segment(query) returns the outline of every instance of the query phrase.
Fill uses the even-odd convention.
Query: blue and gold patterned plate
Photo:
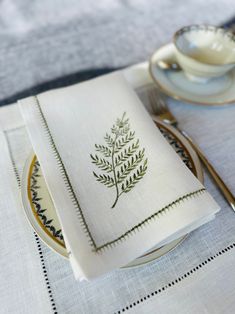
[[[51,198],[44,178],[41,169],[40,164],[35,154],[33,152],[27,161],[24,169],[21,192],[24,209],[27,217],[30,223],[40,238],[53,250],[66,258],[68,257],[59,220],[57,216],[55,208]],[[187,166],[202,183],[203,181],[202,169],[198,157],[190,145],[180,133],[172,127],[165,124],[159,120],[157,118],[155,122],[164,136],[183,161]],[[174,248],[184,240],[185,236],[184,236],[164,246],[153,249],[126,266],[129,267],[137,266],[151,261],[165,254]]]

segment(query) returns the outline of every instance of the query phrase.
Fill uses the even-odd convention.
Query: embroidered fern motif
[[[121,119],[119,117],[111,129],[111,134],[106,133],[104,137],[107,146],[95,144],[95,149],[99,154],[90,155],[93,164],[106,173],[101,174],[93,173],[97,181],[103,184],[109,188],[115,187],[116,195],[114,202],[111,208],[115,207],[120,196],[124,193],[129,193],[144,176],[146,174],[148,161],[145,157],[145,149],[140,149],[139,144],[139,139],[135,139],[135,132],[130,130],[130,124],[125,112],[124,112]]]

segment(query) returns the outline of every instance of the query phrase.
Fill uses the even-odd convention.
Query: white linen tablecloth
[[[1,149],[0,160],[0,216],[2,224],[0,229],[1,245],[1,257],[0,261],[1,277],[0,291],[1,299],[0,313],[33,313],[71,313],[152,313],[156,312],[163,313],[231,313],[235,305],[235,274],[233,267],[235,260],[235,214],[224,200],[211,180],[205,175],[205,185],[222,208],[216,219],[192,233],[188,237],[179,247],[158,260],[144,266],[131,269],[123,269],[114,271],[92,282],[76,282],[69,263],[46,247],[38,238],[27,223],[19,201],[19,188],[23,165],[31,149],[27,134],[16,105],[0,109],[0,145]],[[201,147],[233,192],[235,194],[235,168],[234,164],[235,154],[235,125],[233,119],[235,112],[235,106],[218,107],[214,108],[183,104],[169,99],[171,109],[180,121],[181,128],[187,130]],[[132,70],[136,79],[135,86],[149,82],[145,64]],[[130,75],[127,69],[126,76]],[[147,100],[142,94],[141,98]]]

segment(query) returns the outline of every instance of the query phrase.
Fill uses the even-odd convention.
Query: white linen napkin
[[[21,110],[36,154],[39,160],[61,223],[66,244],[70,257],[70,261],[77,279],[94,278],[115,268],[125,265],[156,245],[168,242],[194,229],[200,225],[213,218],[219,207],[202,185],[192,174],[165,140],[138,98],[121,73],[114,73],[84,83],[44,93],[34,97],[30,97],[20,101]]]

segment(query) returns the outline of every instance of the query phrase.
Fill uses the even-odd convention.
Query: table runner
[[[10,242],[15,247],[15,238],[12,228],[8,228],[7,224],[3,224],[1,239],[9,234],[6,247],[2,248],[5,258],[1,260],[2,272],[6,274],[1,288],[5,293],[1,295],[5,309],[16,309],[20,308],[22,313],[30,312],[33,306],[39,313],[42,306],[45,313],[53,312],[64,313],[116,313],[130,310],[146,312],[151,311],[150,305],[158,306],[159,312],[167,312],[165,298],[166,286],[170,287],[167,293],[174,295],[174,289],[181,287],[181,296],[189,303],[196,300],[192,313],[197,313],[206,309],[212,309],[211,300],[213,296],[212,290],[206,289],[207,284],[207,278],[214,278],[216,287],[225,287],[221,284],[225,281],[229,283],[227,289],[217,289],[213,298],[220,298],[224,301],[217,304],[216,312],[229,312],[230,307],[235,305],[230,293],[234,288],[234,272],[231,272],[231,265],[235,258],[234,252],[235,216],[210,179],[206,176],[206,186],[221,206],[222,210],[214,221],[194,232],[175,250],[158,260],[143,267],[126,270],[117,270],[91,283],[76,283],[68,262],[51,251],[41,243],[41,254],[37,251],[37,246],[29,250],[30,258],[37,267],[36,271],[31,273],[31,277],[27,278],[29,287],[37,282],[33,289],[26,289],[17,285],[17,268],[23,268],[21,257],[22,253],[20,248],[17,263],[8,250]],[[234,141],[235,127],[233,121],[235,107],[231,106],[216,108],[200,107],[182,104],[171,100],[170,105],[173,112],[179,119],[181,126],[191,133],[223,177],[233,192],[235,192],[235,175],[234,160],[235,156]],[[19,215],[20,208],[15,208],[13,194],[9,200],[9,191],[16,186],[16,180],[13,176],[12,165],[20,179],[23,163],[19,160],[24,160],[32,147],[27,146],[28,139],[16,106],[1,109],[0,119],[1,129],[5,131],[1,138],[1,147],[5,147],[5,153],[1,154],[1,168],[7,175],[1,177],[2,193],[0,214],[5,216],[6,206],[13,209],[15,216]],[[136,88],[144,80],[146,84],[150,83],[145,66],[135,68]],[[22,295],[15,293],[13,298],[3,286],[8,287],[10,282],[12,286],[18,287],[17,291],[22,291]],[[23,221],[25,242],[34,234]],[[172,302],[172,304],[182,312],[181,302]],[[13,268],[15,272],[8,283],[7,275],[11,273]],[[140,90],[142,99],[146,102],[148,97]],[[41,266],[39,255],[43,254],[44,265]],[[11,260],[16,267],[7,268]],[[200,298],[200,291],[204,291],[204,299]],[[44,281],[44,270],[48,281]],[[23,236],[21,230],[17,234]],[[189,287],[192,294],[187,293]],[[7,146],[10,146],[10,155]],[[127,70],[126,75],[131,75]],[[19,224],[15,223],[15,229]]]

